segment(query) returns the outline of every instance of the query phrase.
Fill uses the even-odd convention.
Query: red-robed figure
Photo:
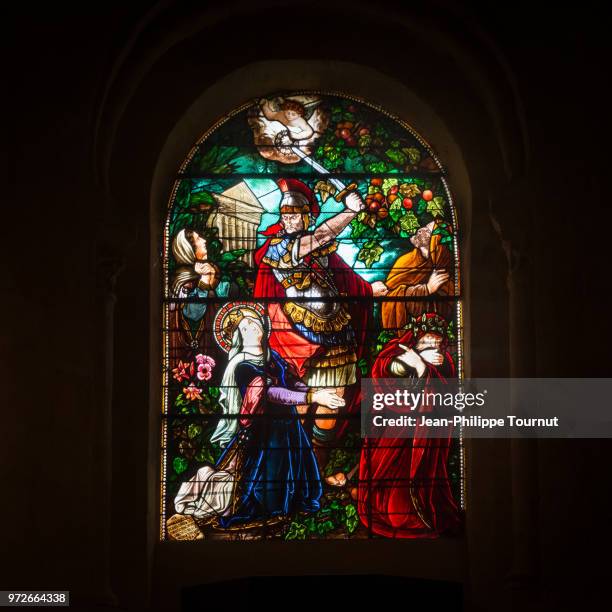
[[[376,534],[392,538],[434,538],[444,533],[455,533],[461,524],[460,514],[451,490],[447,469],[451,438],[451,428],[447,429],[447,437],[427,437],[427,426],[417,424],[413,438],[366,438],[363,442],[359,470],[358,511],[362,523]],[[454,362],[447,348],[445,320],[437,314],[426,313],[413,320],[408,330],[400,337],[391,340],[379,354],[372,368],[372,378],[410,377],[425,392],[440,392],[439,384],[445,384],[456,375]],[[416,413],[417,423],[421,420],[421,410],[427,411],[427,407],[420,406]],[[441,428],[436,428],[436,436],[442,435]],[[431,390],[432,383],[438,386]]]
[[[368,283],[355,273],[336,252],[336,237],[364,207],[361,196],[356,191],[350,191],[344,200],[345,210],[332,216],[312,230],[319,213],[319,206],[316,197],[307,185],[297,179],[280,179],[278,184],[282,193],[280,205],[280,221],[261,233],[267,237],[265,244],[255,252],[255,261],[258,269],[253,298],[266,298],[271,327],[269,344],[290,366],[298,378],[311,388],[331,388],[344,397],[347,414],[358,410],[357,363],[362,353],[371,305],[367,299],[374,295],[383,295],[387,290],[383,283]],[[313,434],[315,443],[325,446],[344,432],[347,420],[337,425],[331,408],[318,407],[315,413],[320,416],[324,414],[329,418],[315,420]]]

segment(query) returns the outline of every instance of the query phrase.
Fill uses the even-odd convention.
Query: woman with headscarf
[[[436,437],[428,436],[427,426],[417,425],[413,438],[366,438],[363,442],[359,471],[358,510],[361,522],[375,534],[393,538],[434,538],[444,533],[453,533],[460,525],[459,511],[451,490],[447,467],[451,441],[451,429],[447,429],[445,437],[440,428],[436,430]],[[426,313],[413,320],[399,338],[392,339],[379,354],[372,368],[372,379],[385,379],[394,377],[411,378],[415,388],[427,394],[433,385],[446,384],[456,375],[454,362],[447,348],[446,321],[436,313]],[[416,413],[419,422],[420,412],[429,409],[421,403]]]
[[[244,304],[219,312],[219,327],[226,338],[231,338],[228,363],[223,376],[220,400],[225,418],[221,418],[211,438],[225,448],[214,467],[204,465],[190,481],[183,483],[175,500],[175,511],[202,519],[215,519],[220,528],[244,526],[299,512],[314,512],[318,510],[322,490],[319,472],[309,439],[304,430],[295,406],[299,404],[317,403],[338,409],[345,401],[329,390],[311,390],[291,375],[286,364],[275,351],[265,349],[263,345],[264,334],[263,308]]]
[[[219,281],[219,270],[215,265],[207,261],[208,254],[206,240],[194,230],[182,229],[176,235],[172,244],[173,255],[178,265],[174,273],[171,292],[171,298],[188,299],[194,300],[180,303],[170,302],[169,322],[170,368],[174,369],[180,361],[189,361],[195,353],[201,352],[211,355],[216,360],[219,355],[216,347],[209,337],[214,313],[207,302],[210,297],[224,297],[228,295],[229,283]]]

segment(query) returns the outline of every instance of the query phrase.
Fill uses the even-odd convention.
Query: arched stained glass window
[[[367,102],[343,95],[317,92],[289,92],[249,102],[229,113],[201,137],[181,167],[170,199],[164,230],[163,428],[161,538],[179,539],[430,538],[458,529],[462,492],[462,453],[459,439],[363,439],[360,428],[360,390],[364,378],[403,378],[418,381],[462,377],[462,339],[457,218],[443,167],[425,141],[406,123]]]

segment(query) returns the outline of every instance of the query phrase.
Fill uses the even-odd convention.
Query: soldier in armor
[[[281,221],[262,232],[268,239],[255,255],[258,272],[253,297],[268,298],[267,308],[271,323],[270,348],[278,352],[293,369],[296,375],[310,388],[328,388],[344,398],[346,413],[354,413],[358,407],[356,384],[358,380],[357,363],[361,355],[367,329],[370,306],[363,298],[385,294],[388,288],[381,282],[369,283],[356,274],[337,254],[336,238],[364,206],[361,196],[353,190],[344,199],[345,209],[312,229],[319,212],[318,203],[311,189],[301,181],[294,179],[280,179],[278,183],[282,193],[280,205]],[[313,436],[315,445],[328,448],[346,429],[347,421],[337,422],[337,409],[316,406]],[[343,485],[343,478],[339,475],[328,480],[329,484]]]

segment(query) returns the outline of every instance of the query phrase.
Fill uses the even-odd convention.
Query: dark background
[[[2,589],[71,589],[84,606],[108,602],[109,584],[120,607],[140,610],[165,577],[151,533],[157,467],[146,457],[157,442],[150,430],[149,381],[150,337],[150,274],[148,212],[153,168],[169,132],[201,91],[231,71],[253,61],[281,59],[345,60],[372,67],[412,87],[449,125],[466,158],[473,189],[470,266],[473,376],[610,377],[608,158],[610,36],[602,3],[582,2],[565,6],[531,2],[460,3],[438,2],[329,2],[164,2],[14,3],[10,8],[13,25],[6,52],[5,168],[3,317],[2,486]],[[472,456],[482,458],[470,474],[480,485],[469,499],[465,578],[467,609],[498,609],[514,605],[544,609],[571,609],[576,602],[603,596],[610,565],[610,442],[602,440],[543,441],[518,453],[510,444],[481,444]],[[305,573],[297,558],[346,558],[348,551],[321,543],[317,550],[258,548],[259,562],[270,573]],[[375,573],[380,569],[368,555],[355,556],[354,574]],[[397,574],[407,554],[436,555],[432,547],[392,552]],[[281,554],[290,566],[282,572],[265,556]],[[226,566],[215,578],[249,573]],[[233,547],[228,564],[238,557],[252,554]]]

